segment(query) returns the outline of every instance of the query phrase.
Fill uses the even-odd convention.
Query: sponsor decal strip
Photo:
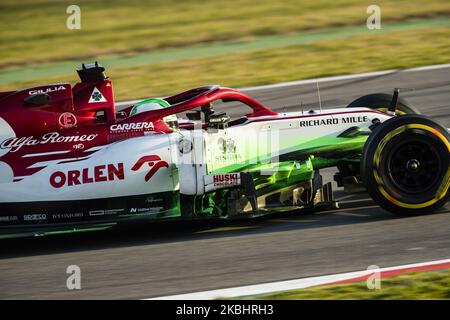
[[[71,186],[110,181],[125,180],[125,174],[124,163],[120,162],[116,164],[104,164],[86,168],[63,171],[56,171],[51,174],[49,180],[51,186],[58,189],[67,186]],[[144,178],[146,182],[149,181],[158,170],[164,167],[168,168],[169,164],[161,159],[158,155],[150,155],[148,156],[144,156],[138,159],[131,169],[131,171],[139,171],[145,164],[149,169]],[[61,162],[66,162],[66,160]]]
[[[30,221],[43,221],[47,220],[47,215],[45,214],[25,214],[23,217],[23,219],[25,222]]]
[[[112,215],[116,215],[120,213],[121,212],[125,211],[125,209],[108,209],[106,210],[97,210],[89,211],[89,216],[95,216]]]
[[[154,130],[154,126],[152,122],[139,122],[135,123],[127,123],[119,124],[121,123],[111,125],[110,128],[111,132],[117,132],[135,130],[149,130],[153,131]]]
[[[62,136],[57,132],[51,132],[43,135],[40,140],[37,139],[32,136],[17,138],[16,137],[7,139],[3,141],[0,145],[0,149],[10,149],[10,153],[16,152],[24,146],[32,146],[46,144],[58,143],[79,142],[88,142],[94,140],[99,134],[78,135],[72,136]]]
[[[48,88],[30,90],[28,93],[30,95],[38,94],[43,93],[49,93],[53,92],[62,91],[66,90],[66,87],[62,85],[59,86],[47,87]]]
[[[364,281],[376,272],[380,274],[381,278],[396,276],[409,272],[422,272],[450,269],[450,258],[443,260],[431,261],[420,263],[410,264],[384,268],[352,272],[330,275],[290,280],[238,287],[177,295],[159,297],[146,299],[147,300],[208,300],[222,298],[232,298],[258,295],[277,292],[307,288],[320,285],[336,284],[346,282]]]
[[[241,184],[240,174],[238,173],[228,173],[226,174],[220,174],[208,175],[204,176],[205,192],[207,192],[218,189],[226,187],[235,186],[237,186]]]
[[[56,188],[60,188],[64,186],[72,186],[76,185],[93,183],[118,180],[125,180],[125,174],[124,167],[123,163],[118,163],[117,165],[113,164],[101,165],[96,166],[93,168],[85,168],[81,170],[70,170],[66,172],[58,171],[54,172],[50,177],[50,183],[52,187]]]
[[[315,117],[331,116],[338,115],[348,114],[363,113],[367,114],[368,113],[380,114],[385,116],[386,114],[373,110],[366,110],[354,111],[348,110],[350,111],[331,113],[323,113],[307,114],[290,117],[263,118],[261,119],[252,119],[248,122],[259,122],[279,120],[284,120],[301,119]],[[351,123],[366,122],[362,121],[366,117],[349,117],[341,123]],[[327,124],[325,120],[324,125],[339,124],[337,123],[328,123]],[[311,126],[314,124],[307,125],[307,124],[303,126]],[[300,121],[303,122],[309,122],[307,121]],[[320,122],[316,125],[320,125]],[[310,121],[315,121],[314,119]]]

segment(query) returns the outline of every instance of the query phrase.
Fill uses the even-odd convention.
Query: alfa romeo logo
[[[94,87],[93,91],[90,97],[89,102],[90,103],[106,102],[107,101],[99,90],[95,87]]]
[[[102,99],[102,95],[98,92],[94,92],[92,95],[92,99],[96,101],[100,101]]]

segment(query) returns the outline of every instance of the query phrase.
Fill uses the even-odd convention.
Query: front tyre
[[[348,104],[346,108],[367,108],[381,112],[387,113],[389,107],[391,103],[393,96],[392,94],[380,93],[375,93],[362,96]],[[403,98],[399,97],[397,101],[396,111],[395,112],[397,116],[401,115],[412,114],[420,114],[420,111]],[[341,176],[345,177],[354,176],[359,176],[360,172],[360,169],[358,165],[351,164],[347,163],[342,163],[337,166]]]
[[[377,203],[388,211],[400,215],[417,215],[431,213],[444,205],[449,198],[450,170],[449,164],[450,144],[450,136],[447,130],[427,117],[418,115],[406,115],[399,117],[395,117],[386,121],[377,128],[367,141],[364,148],[361,164],[361,172],[363,181],[368,192]]]

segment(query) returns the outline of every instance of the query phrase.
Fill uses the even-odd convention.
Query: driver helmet
[[[170,107],[170,104],[166,100],[158,98],[149,98],[151,99],[146,99],[135,104],[130,113],[130,117],[140,113]],[[177,126],[177,118],[176,114],[172,114],[163,118],[163,120],[169,127],[176,128]]]

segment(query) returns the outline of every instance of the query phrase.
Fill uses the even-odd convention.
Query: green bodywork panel
[[[280,143],[282,148],[285,144],[287,147],[280,149],[277,156],[279,161],[273,161],[273,157],[270,153],[258,150],[255,153],[250,150],[240,150],[239,156],[246,155],[246,158],[238,158],[235,150],[225,155],[212,153],[207,159],[207,168],[208,174],[220,174],[234,172],[251,172],[260,171],[268,166],[275,170],[279,165],[279,168],[284,170],[289,161],[308,160],[311,156],[312,165],[316,170],[328,167],[336,166],[339,162],[358,161],[368,135],[358,135],[354,137],[324,137],[301,139],[297,142]],[[226,156],[226,161],[220,161],[220,157],[225,158]]]
[[[232,149],[225,153],[223,147],[216,153],[210,153],[207,164],[207,174],[220,174],[242,172],[251,172],[257,196],[303,183],[312,183],[315,170],[336,166],[341,163],[359,163],[361,153],[368,136],[363,134],[348,137],[320,137],[313,139],[300,139],[295,143],[289,142],[284,144],[289,146],[279,151],[278,162],[272,162],[273,158],[267,153],[252,153],[247,150],[241,151],[238,156],[247,155],[246,159],[238,158],[236,147]],[[202,209],[196,212],[203,215],[218,214],[221,206],[225,206],[222,199],[226,196],[227,190],[219,190],[198,197],[202,198]]]

